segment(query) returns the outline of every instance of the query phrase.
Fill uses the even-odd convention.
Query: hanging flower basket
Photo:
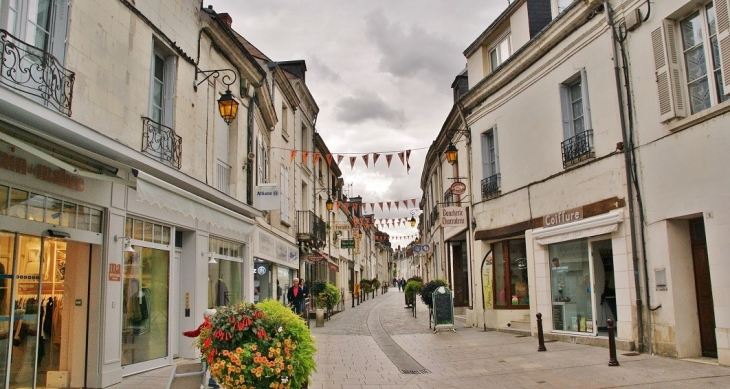
[[[309,375],[317,369],[313,357],[316,350],[308,328],[298,316],[275,300],[265,300],[257,305],[241,303],[233,306],[221,307],[216,314],[206,320],[198,339],[198,345],[202,353],[201,358],[210,365],[211,374],[215,380],[227,389],[272,388],[277,389],[300,388],[307,382]]]

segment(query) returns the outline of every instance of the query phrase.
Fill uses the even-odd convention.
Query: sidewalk
[[[454,324],[456,332],[444,331],[434,334],[428,329],[428,309],[423,303],[418,306],[417,318],[413,318],[410,310],[404,309],[404,293],[392,290],[386,294],[376,297],[336,315],[321,328],[311,328],[317,340],[318,372],[313,375],[310,388],[495,388],[596,388],[629,387],[647,388],[730,387],[730,368],[646,355],[618,355],[620,366],[608,367],[608,349],[560,342],[546,343],[547,352],[537,352],[537,339],[468,327],[458,321]],[[395,344],[424,368],[416,374],[406,374],[397,366],[400,362],[391,358],[392,350],[382,349],[373,337],[379,331],[373,323],[388,333]]]

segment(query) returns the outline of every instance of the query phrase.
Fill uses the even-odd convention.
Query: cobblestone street
[[[535,338],[468,327],[457,321],[454,332],[442,331],[435,334],[429,330],[427,306],[418,304],[417,319],[412,316],[411,310],[404,309],[404,294],[392,288],[389,292],[366,301],[353,308],[348,305],[345,311],[335,315],[321,327],[315,327],[312,320],[312,331],[317,341],[317,354],[318,372],[314,375],[309,387],[318,389],[381,388],[604,388],[629,387],[652,388],[728,387],[730,368],[694,361],[679,360],[648,355],[618,355],[619,367],[608,367],[608,349],[560,342],[547,343],[548,352],[537,352],[537,342]]]

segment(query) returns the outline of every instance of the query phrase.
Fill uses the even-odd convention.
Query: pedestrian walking
[[[299,285],[299,279],[294,277],[292,287],[289,288],[287,292],[287,300],[292,308],[297,314],[301,314],[302,310],[303,302],[304,298],[303,297],[303,293],[301,288]]]
[[[186,331],[182,332],[183,335],[187,337],[195,338],[199,336],[202,329],[211,327],[210,321],[210,317],[214,315],[217,311],[214,309],[208,309],[203,312],[204,321],[200,324],[196,330]],[[214,377],[210,376],[208,382],[208,388],[219,388],[219,386],[213,378]]]
[[[392,281],[392,285],[395,289],[397,281],[397,277],[393,277]]]
[[[306,312],[306,308],[307,300],[309,296],[309,291],[304,278],[300,278],[299,283],[303,293],[302,304],[302,312]]]
[[[400,289],[405,290],[406,282],[407,281],[403,278],[401,278],[400,283]]]

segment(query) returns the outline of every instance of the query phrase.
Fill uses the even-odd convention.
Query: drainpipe
[[[632,251],[632,262],[634,270],[634,283],[636,299],[636,307],[638,331],[637,346],[639,352],[644,352],[644,332],[643,303],[641,295],[641,279],[639,273],[639,257],[636,234],[636,223],[635,219],[636,215],[634,203],[634,187],[631,179],[632,175],[631,167],[633,164],[632,153],[626,149],[630,149],[632,144],[627,129],[627,121],[624,109],[625,104],[621,87],[621,79],[620,70],[618,62],[619,54],[615,45],[621,41],[616,34],[612,12],[609,2],[605,0],[604,5],[606,12],[607,23],[611,29],[613,58],[616,87],[619,106],[619,113],[622,132],[622,138],[624,146],[624,156],[625,172],[627,183],[630,231]],[[646,272],[646,263],[644,263],[644,271]]]

